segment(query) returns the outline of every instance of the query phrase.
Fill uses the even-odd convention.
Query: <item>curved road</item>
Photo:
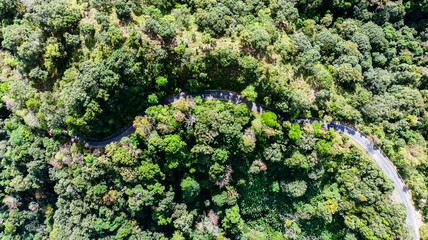
[[[355,140],[357,142],[373,157],[385,173],[394,183],[395,188],[398,192],[399,200],[406,206],[407,212],[407,222],[414,231],[418,239],[419,233],[416,222],[416,211],[414,207],[408,190],[403,180],[390,160],[386,156],[379,147],[374,144],[369,138],[361,132],[345,124],[336,122],[328,122],[312,118],[310,119],[303,119],[291,120],[300,124],[309,123],[311,124],[315,121],[322,122],[322,127],[326,129],[332,128],[336,131],[344,134]],[[237,104],[244,103],[252,110],[256,112],[261,113],[268,110],[276,113],[279,121],[290,120],[290,117],[287,113],[274,110],[263,105],[249,100],[239,94],[225,90],[205,90],[193,93],[180,93],[167,96],[162,99],[159,104],[164,105],[170,105],[179,101],[180,98],[200,96],[203,100],[212,99],[230,101]],[[104,147],[110,143],[118,141],[123,137],[128,135],[134,131],[133,123],[131,121],[127,126],[110,136],[102,139],[95,139],[89,138],[84,140],[85,146],[92,148]]]

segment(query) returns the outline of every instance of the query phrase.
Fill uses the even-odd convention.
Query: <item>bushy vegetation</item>
[[[226,237],[248,239],[303,238],[334,239],[406,239],[405,210],[387,198],[393,187],[373,161],[369,159],[345,137],[314,127],[279,123],[274,113],[253,114],[245,106],[213,101],[204,103],[199,99],[188,99],[170,107],[156,106],[163,97],[172,93],[205,89],[227,89],[240,92],[248,98],[288,113],[294,118],[317,117],[330,121],[341,121],[354,125],[372,138],[395,164],[412,192],[414,202],[426,222],[428,214],[428,151],[427,147],[428,125],[428,37],[427,2],[420,0],[387,1],[255,0],[250,1],[152,0],[75,1],[63,0],[33,1],[0,0],[0,161],[0,198],[3,204],[0,210],[0,234],[3,238],[38,239],[125,239],[133,237],[139,239],[205,239]],[[108,136],[124,126],[145,109],[148,116],[135,119],[136,133],[103,149],[85,149],[82,144],[71,143],[61,133],[62,129],[82,138]],[[421,227],[421,239],[428,239],[427,225]]]

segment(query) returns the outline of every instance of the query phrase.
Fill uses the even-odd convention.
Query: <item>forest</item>
[[[371,138],[393,162],[411,192],[413,204],[419,213],[419,239],[428,240],[428,0],[84,0],[0,0],[0,239],[17,239],[81,240],[88,239],[218,239],[375,240],[414,239],[415,235],[406,223],[406,207],[394,198],[394,185],[374,160],[354,140],[331,129],[322,129],[319,122],[299,125],[291,119],[315,117],[327,121],[343,122],[358,129]],[[229,90],[291,116],[290,120],[280,121],[274,112],[255,113],[244,104],[187,97],[169,106],[161,106],[162,99],[174,93],[193,92],[207,89]],[[68,134],[82,139],[107,137],[126,126],[131,121],[136,129],[133,133],[102,148],[89,148],[82,142],[70,141]]]

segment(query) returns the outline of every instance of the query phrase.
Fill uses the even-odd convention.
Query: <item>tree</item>
[[[255,92],[255,88],[254,85],[250,84],[252,85],[248,85],[241,93],[241,95],[245,97],[249,100],[251,101],[255,101],[258,95],[256,91]]]
[[[324,140],[319,140],[316,145],[316,149],[320,155],[325,156],[326,156],[331,153],[330,152],[332,147],[330,143]]]
[[[218,162],[218,163],[222,164],[226,163],[229,157],[228,151],[224,149],[220,148],[215,150],[213,156],[212,154],[212,159],[214,162]]]
[[[137,159],[138,153],[134,151],[134,155],[131,151],[133,151],[127,147],[124,147],[114,143],[110,143],[106,148],[106,152],[107,156],[111,157],[112,160],[115,164],[123,166],[135,166],[138,161]]]
[[[223,220],[222,221],[222,225],[225,230],[232,234],[238,234],[241,230],[243,227],[244,222],[239,212],[239,207],[237,206],[233,206],[232,208],[228,208],[225,212],[226,214]]]
[[[30,72],[32,68],[36,67],[41,58],[42,53],[42,49],[41,49],[39,40],[32,37],[32,38],[29,39],[31,40],[24,43],[19,47],[18,48],[17,54],[17,58],[21,66],[25,72]]]
[[[333,35],[330,31],[323,31],[317,35],[317,42],[319,45],[322,51],[327,55],[333,54],[336,47],[337,41],[338,43],[339,38],[337,35]]]
[[[151,104],[158,104],[159,102],[157,95],[154,93],[152,95],[151,93],[148,97],[148,102]]]
[[[256,145],[255,142],[255,138],[251,136],[247,135],[242,135],[241,140],[239,145],[241,150],[244,152],[249,153],[253,151],[254,151]]]
[[[323,66],[321,65],[316,65],[315,67],[315,71],[314,76],[315,74],[315,80],[318,85],[319,83],[319,86],[325,89],[329,89],[333,86],[334,82],[332,74]]]
[[[99,199],[100,198],[107,192],[107,185],[106,187],[105,183],[100,183],[102,184],[98,184],[92,188],[93,193],[92,191],[93,196]]]
[[[209,174],[210,178],[213,182],[223,179],[225,175],[227,168],[227,167],[216,162],[212,165],[211,166],[209,170]]]
[[[343,84],[349,84],[361,82],[363,81],[363,78],[361,69],[354,67],[349,63],[343,63],[337,67],[336,70],[336,74],[335,74],[339,82]]]
[[[157,132],[153,132],[155,133],[150,134],[147,141],[149,151],[155,153],[161,151],[162,151],[165,149],[165,145],[164,141],[159,135]]]
[[[149,183],[155,182],[157,181],[164,180],[165,176],[163,172],[161,170],[159,166],[160,165],[155,164],[151,161],[148,160],[146,161],[143,160],[138,168],[138,171],[143,179],[145,181]]]
[[[311,48],[298,54],[297,58],[296,56],[296,61],[299,62],[301,67],[305,70],[311,73],[314,68],[314,65],[320,60],[321,56],[319,51],[315,48]]]
[[[172,10],[170,9],[177,5],[177,1],[175,0],[170,1],[168,0],[149,0],[147,4],[149,5],[153,5],[157,8],[163,10],[161,11],[165,11]],[[182,5],[181,7],[183,7]]]
[[[24,42],[28,41],[29,37],[32,32],[31,30],[28,26],[24,25],[13,24],[2,28],[2,38],[3,36],[2,46],[5,48],[16,52],[18,47],[21,46]]]
[[[267,46],[269,45],[271,38],[268,32],[264,28],[260,26],[257,26],[253,28],[251,32],[251,44],[253,48],[259,51],[266,49]]]
[[[200,191],[200,187],[199,183],[194,180],[194,179],[190,177],[185,177],[187,178],[183,178],[180,185],[181,187],[182,193],[182,197],[185,202],[192,203],[198,195]]]
[[[161,27],[159,21],[150,17],[150,18],[147,19],[144,26],[145,30],[153,34],[158,34],[160,27]]]
[[[46,47],[46,51],[44,55],[43,54],[44,60],[44,64],[46,68],[49,72],[53,72],[56,68],[56,64],[63,55],[62,51],[62,45],[61,43],[57,43],[55,40],[51,41],[48,40],[48,44],[49,43]]]
[[[133,2],[128,2],[125,0],[114,0],[114,5],[116,9],[116,13],[119,19],[123,21],[125,21],[130,18],[131,14],[131,10],[133,5]]]
[[[292,168],[299,168],[308,169],[309,167],[309,163],[307,157],[298,151],[297,150],[292,153],[291,157],[287,158],[286,158],[284,162],[285,166]]]
[[[176,29],[174,24],[175,19],[172,17],[166,17],[168,16],[161,18],[159,22],[160,24],[158,32],[161,37],[165,39],[173,39],[176,35]]]
[[[299,33],[292,36],[293,42],[297,47],[297,50],[300,52],[308,51],[309,50],[313,48],[313,47],[310,41],[306,35],[302,33]]]
[[[275,113],[268,111],[266,111],[261,114],[261,117],[263,125],[271,127],[275,127],[277,124],[277,117]]]
[[[366,80],[365,82],[368,87],[368,89],[373,91],[377,93],[384,93],[391,83],[391,75],[387,70],[379,69],[381,68],[376,68],[374,69],[370,69],[364,73],[364,76]]]
[[[370,52],[370,51],[372,48],[372,46],[370,44],[370,40],[368,36],[364,34],[359,32],[355,32],[352,37],[351,40],[357,44],[358,44],[358,47],[361,53]]]
[[[366,35],[367,35],[369,39],[372,46],[376,46],[380,44],[385,37],[385,35],[382,28],[376,24],[372,22],[368,22],[361,27],[362,32]]]
[[[51,0],[53,1],[43,2],[42,4],[34,6],[34,13],[31,15],[35,23],[37,23],[41,29],[48,33],[56,32],[57,33],[62,33],[70,30],[76,27],[81,17],[81,12],[76,8],[69,7],[67,1],[63,0]]]
[[[360,20],[365,22],[370,21],[373,17],[373,13],[368,9],[371,5],[371,3],[365,1],[361,1],[356,5],[354,7],[354,13],[353,13],[355,17],[356,18]]]
[[[405,8],[405,6],[402,1],[399,1],[395,2],[390,2],[386,3],[384,7],[380,8],[380,7],[376,9],[374,16],[374,20],[377,24],[381,26],[386,23],[391,23],[395,26],[394,27],[398,28],[404,25],[404,17],[406,13]]]
[[[335,27],[343,38],[346,39],[350,39],[353,34],[359,29],[360,22],[354,19],[345,19],[347,20],[338,21],[336,26]]]
[[[11,0],[0,0],[0,16],[5,19],[9,18],[13,18],[17,13],[17,10],[20,5],[20,3],[19,1]]]
[[[48,79],[48,72],[43,70],[39,67],[36,67],[31,70],[29,74],[30,79],[36,82],[37,83],[43,83],[47,81]]]
[[[296,198],[300,197],[304,195],[307,189],[307,186],[305,181],[303,180],[294,180],[296,181],[286,182],[281,181],[281,187],[282,191],[288,195],[289,197]]]
[[[79,35],[73,35],[67,32],[62,36],[64,36],[67,49],[68,48],[77,48],[80,44],[80,39]]]
[[[193,214],[188,212],[187,210],[187,206],[184,204],[177,204],[175,207],[174,212],[171,217],[175,219],[173,223],[175,228],[189,235],[192,231],[192,227],[193,219],[194,218]]]
[[[288,135],[291,140],[295,141],[299,140],[303,132],[300,128],[300,125],[298,123],[294,123],[289,131],[289,134]]]
[[[326,221],[327,222],[331,223],[333,220],[332,212],[330,210],[327,205],[321,202],[320,201],[317,205],[316,212],[316,216]]]
[[[27,142],[32,140],[32,135],[30,130],[27,126],[23,125],[22,125],[17,128],[10,133],[10,141],[13,145],[20,146],[26,143]]]
[[[168,81],[168,79],[167,78],[163,76],[158,76],[160,77],[157,77],[155,81],[156,81],[156,85],[157,84],[161,87],[163,87],[167,85]]]
[[[93,41],[95,33],[95,28],[94,24],[90,22],[82,21],[81,23],[80,21],[79,27],[80,31],[80,35],[84,38],[86,43],[91,43],[89,42]]]
[[[146,115],[144,116],[137,116],[134,121],[133,123],[133,127],[136,128],[136,132],[142,136],[145,137],[149,136],[152,130],[152,126],[153,127]]]
[[[224,34],[233,20],[231,16],[231,12],[228,7],[220,3],[216,5],[209,8],[207,12],[200,12],[196,22],[200,27],[208,33],[212,35],[219,35]]]
[[[320,132],[322,126],[322,122],[318,121],[314,121],[313,124],[314,131],[317,136],[318,134],[319,136]]]
[[[286,30],[290,27],[291,23],[293,23],[299,18],[299,14],[298,10],[294,5],[292,2],[284,1],[277,1],[274,6],[273,9],[273,19],[275,19],[276,24],[280,26]]]
[[[282,160],[283,154],[283,150],[285,150],[285,146],[283,146],[277,143],[275,143],[270,146],[271,147],[265,148],[263,155],[266,159],[266,160],[274,162],[279,162]]]
[[[420,227],[420,234],[421,240],[427,240],[428,238],[428,224],[424,224],[424,225]]]
[[[180,139],[182,138],[178,135],[166,135],[163,141],[165,146],[165,151],[168,153],[172,154],[176,154],[182,150],[187,144]]]

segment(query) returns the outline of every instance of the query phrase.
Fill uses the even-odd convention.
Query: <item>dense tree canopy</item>
[[[371,138],[391,159],[410,188],[414,203],[426,223],[428,212],[428,68],[428,5],[426,0],[381,1],[353,0],[269,0],[203,0],[107,0],[73,1],[65,0],[28,1],[0,0],[0,200],[0,237],[6,239],[354,239],[410,239],[405,222],[405,208],[388,198],[394,187],[374,162],[356,147],[352,140],[321,127],[317,121],[313,126],[279,122],[275,112],[253,113],[243,104],[196,99],[182,99],[171,107],[160,106],[163,97],[173,93],[206,89],[226,89],[239,92],[249,100],[260,102],[293,118],[317,117],[327,121],[342,121],[355,126]],[[84,139],[88,137],[100,138],[113,134],[132,121],[137,131],[120,141],[99,149],[86,149],[83,143],[70,142],[65,133]],[[420,239],[428,239],[428,226],[421,224]]]

